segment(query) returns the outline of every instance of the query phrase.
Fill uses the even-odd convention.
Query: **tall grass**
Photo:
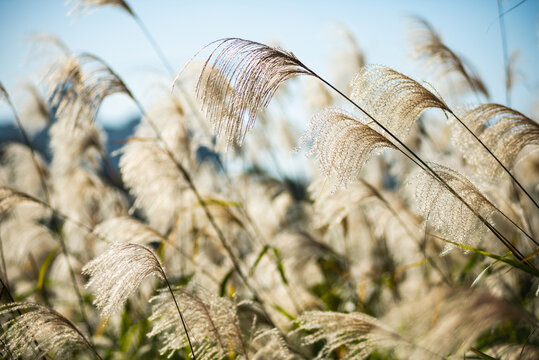
[[[528,115],[504,105],[488,103],[489,91],[467,62],[445,44],[430,23],[416,18],[411,28],[415,38],[411,45],[432,85],[411,78],[395,69],[369,64],[348,29],[341,32],[350,49],[338,59],[349,73],[339,75],[337,82],[319,75],[290,51],[239,38],[220,39],[202,48],[167,86],[156,103],[148,104],[136,97],[118,73],[96,54],[74,54],[56,38],[40,37],[60,52],[57,58],[45,66],[42,83],[26,87],[27,108],[17,108],[3,85],[0,92],[13,111],[13,118],[22,135],[23,142],[0,144],[0,353],[3,358],[82,359],[446,359],[538,359],[539,340],[537,336],[539,273],[536,267],[538,219],[538,165],[539,125]],[[115,93],[130,99],[140,111],[141,122],[114,155],[107,152],[105,131],[94,121],[103,101]],[[155,39],[127,1],[75,1],[75,12],[113,4],[136,21],[172,78],[171,67]],[[293,120],[298,108],[287,100],[303,102],[313,116],[304,120],[303,136]],[[50,160],[36,149],[34,134],[40,131],[49,135]],[[343,75],[350,81],[350,89],[340,88]],[[472,95],[476,106],[460,107]],[[119,170],[112,167],[112,157],[119,157]]]

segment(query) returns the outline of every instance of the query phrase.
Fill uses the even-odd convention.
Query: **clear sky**
[[[383,64],[394,68],[418,80],[423,78],[419,65],[411,59],[406,34],[406,15],[418,15],[423,17],[437,29],[445,43],[457,53],[462,54],[474,65],[492,93],[491,102],[504,103],[504,70],[496,0],[411,1],[246,1],[126,0],[155,37],[172,65],[177,69],[203,46],[211,41],[225,37],[241,37],[262,42],[277,42],[322,76],[332,74],[332,54],[335,50],[335,24],[344,24],[353,32],[369,63]],[[121,76],[143,102],[148,101],[156,73],[165,73],[164,68],[132,18],[122,10],[109,6],[96,9],[93,13],[77,18],[67,15],[70,7],[64,0],[0,0],[0,80],[11,93],[17,93],[17,86],[36,71],[28,57],[29,44],[26,39],[33,33],[46,32],[59,36],[73,51],[94,53],[108,62]],[[505,16],[509,52],[519,48],[518,70],[523,75],[513,92],[513,107],[537,119],[537,100],[539,96],[539,0],[528,0]],[[99,116],[112,122],[136,111],[125,98],[107,100]],[[504,0],[502,4],[505,10],[517,5],[521,0]],[[0,106],[0,119],[10,113],[5,106]]]

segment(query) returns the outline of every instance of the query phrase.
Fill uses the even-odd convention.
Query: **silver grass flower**
[[[11,313],[13,317],[2,324],[3,331],[0,337],[0,351],[8,358],[33,358],[37,359],[43,358],[50,353],[59,358],[72,357],[74,349],[87,346],[99,357],[88,341],[80,331],[66,318],[52,309],[39,304],[19,302],[0,306],[0,316],[4,317]]]
[[[237,38],[227,38],[216,41],[217,44],[206,61],[197,85],[197,95],[201,99],[207,115],[213,124],[217,135],[222,135],[228,143],[236,143],[241,144],[247,131],[252,128],[259,112],[266,107],[281,84],[287,80],[302,74],[312,74],[304,66],[292,53],[255,42]]]
[[[374,351],[381,348],[400,345],[405,343],[398,335],[377,319],[365,314],[359,313],[346,314],[328,311],[313,311],[302,314],[297,320],[301,326],[295,332],[305,331],[309,334],[302,338],[302,342],[306,345],[313,344],[322,340],[325,342],[315,359],[319,360],[329,358],[334,351],[344,347],[345,350],[341,352],[339,358],[344,359],[360,359],[365,358]]]
[[[50,108],[43,97],[35,86],[31,83],[27,83],[22,87],[25,91],[24,104],[21,109],[21,119],[24,125],[25,130],[31,134],[35,134],[44,127],[49,124],[51,120],[50,113]]]
[[[288,348],[282,337],[276,329],[272,329],[264,329],[256,332],[250,342],[249,346],[252,354],[248,359],[255,360],[290,360],[295,359],[294,355]]]
[[[335,49],[331,56],[332,63],[340,65],[334,67],[333,72],[335,80],[335,84],[338,88],[350,90],[350,79],[364,67],[366,63],[365,54],[358,44],[358,40],[351,30],[343,24],[339,24],[337,27],[335,36],[338,43],[342,44],[340,47]]]
[[[467,86],[466,90],[481,93],[487,98],[489,97],[488,91],[482,80],[476,75],[465,61],[444,44],[442,40],[431,25],[426,20],[419,18],[414,18],[414,27],[411,33],[412,45],[416,59],[422,60],[427,72],[433,74],[439,81],[443,81],[453,79],[454,85],[459,85],[458,80],[463,81]]]
[[[525,321],[527,315],[522,311],[484,291],[468,290],[458,290],[447,288],[439,288],[415,300],[404,300],[379,320],[362,313],[307,312],[299,317],[300,328],[296,332],[304,330],[310,332],[301,340],[306,344],[312,344],[321,340],[326,341],[317,359],[327,358],[333,352],[345,348],[340,353],[343,359],[365,358],[375,350],[387,349],[400,358],[419,359],[442,359],[453,354],[459,354],[470,347],[482,333],[505,321]]]
[[[197,359],[221,359],[231,354],[247,356],[247,349],[240,328],[234,304],[229,300],[223,297],[219,297],[199,286],[190,286],[186,288],[174,288],[175,297],[185,310],[182,312],[186,323],[189,324],[189,330]],[[188,345],[184,330],[180,319],[177,315],[177,309],[167,289],[162,289],[159,294],[151,299],[152,304],[152,314],[150,318],[154,325],[148,336],[159,336],[163,344],[159,353],[170,358],[176,351]]]
[[[428,173],[424,171],[418,171],[409,181],[415,188],[414,196],[420,213],[428,224],[432,226],[446,236],[449,240],[469,246],[476,244],[481,238],[486,228],[478,218],[476,214]],[[488,221],[496,210],[494,206],[470,180],[456,171],[438,164],[430,163],[430,167],[463,199],[467,202],[474,211]],[[453,245],[447,244],[444,250],[444,254],[452,249]]]
[[[64,56],[50,66],[46,80],[49,85],[48,95],[51,107],[55,109],[55,115],[62,120],[74,124],[86,121],[93,121],[102,102],[107,96],[117,93],[125,93],[130,96],[129,91],[119,77],[99,58],[90,54],[82,54],[76,57]]]
[[[82,270],[83,274],[90,276],[90,279],[86,285],[87,288],[92,289],[95,296],[94,303],[101,311],[102,316],[107,317],[122,307],[127,298],[136,290],[144,279],[150,275],[154,275],[165,280],[165,273],[153,251],[146,247],[141,245],[129,243],[115,243],[105,252],[85,265]]]
[[[87,13],[91,11],[95,8],[106,5],[110,5],[122,8],[124,10],[133,16],[133,13],[126,1],[122,0],[69,0],[68,3],[74,3],[73,7],[70,11],[70,13],[78,14]]]
[[[308,155],[315,155],[324,175],[329,176],[335,173],[336,179],[335,188],[345,185],[355,180],[359,175],[362,167],[368,160],[372,154],[376,154],[387,148],[396,149],[394,145],[381,134],[364,123],[356,119],[351,115],[338,108],[328,108],[321,111],[310,120],[307,131],[300,140],[300,148],[313,141]]]
[[[93,226],[110,217],[115,217],[127,214],[127,201],[122,193],[116,188],[107,183],[99,176],[81,167],[75,167],[64,173],[57,174],[53,179],[54,196],[53,198],[55,206],[63,213],[71,217],[88,225]]]
[[[461,119],[508,169],[513,169],[518,156],[527,145],[539,146],[539,125],[533,120],[517,111],[499,104],[484,104],[468,111],[463,114]],[[456,144],[466,161],[477,170],[479,178],[486,182],[494,182],[503,170],[490,154],[485,151],[470,134],[465,131],[458,123],[452,129],[452,139]]]
[[[378,65],[368,65],[352,79],[352,98],[370,114],[394,134],[405,137],[409,134],[412,127],[421,114],[429,108],[438,108],[442,110],[448,110],[447,105],[437,96],[416,81],[397,71],[390,68]]]
[[[355,209],[361,205],[361,204],[375,195],[371,189],[362,183],[355,183],[351,185],[346,189],[340,190],[332,194],[328,192],[323,192],[322,184],[319,181],[312,189],[311,196],[316,199],[315,206],[315,223],[317,228],[339,223]]]

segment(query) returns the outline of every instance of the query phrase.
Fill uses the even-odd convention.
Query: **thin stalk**
[[[187,325],[182,314],[173,291],[167,277],[166,276],[164,271],[161,267],[162,273],[173,300],[176,307],[182,323],[190,348],[193,359],[196,360],[196,357],[194,352],[194,348],[191,342],[190,336],[189,336],[187,328]]]
[[[522,260],[524,257],[501,233],[473,208],[451,187],[422,159],[405,144],[377,120],[356,103],[343,93],[313,71],[300,62],[298,61],[299,65],[306,69],[310,74],[319,80],[343,97],[375,123],[391,137],[396,142],[405,150],[399,149],[403,154],[438,181],[468,208],[472,211],[481,222],[490,229],[500,241],[510,250],[511,250],[517,259]]]
[[[7,268],[6,264],[5,259],[3,248],[3,243],[1,235],[1,232],[0,234],[0,259],[2,263],[2,270],[3,279],[5,280],[5,285],[2,286],[6,287],[8,291],[10,289],[9,280],[7,272]],[[2,278],[2,277],[0,277],[1,280]],[[1,299],[1,294],[0,297]]]

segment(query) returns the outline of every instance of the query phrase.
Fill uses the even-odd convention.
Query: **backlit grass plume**
[[[216,41],[217,45],[213,50],[205,63],[197,85],[197,95],[201,99],[207,115],[213,124],[217,134],[222,136],[230,143],[234,142],[241,144],[247,131],[252,128],[259,112],[266,107],[280,85],[287,80],[296,76],[311,73],[304,66],[292,53],[255,42],[237,38],[228,38]]]
[[[326,359],[335,351],[343,359],[358,359],[367,358],[373,351],[390,353],[402,359],[444,359],[453,354],[461,354],[467,350],[481,334],[501,323],[508,321],[525,321],[525,313],[485,291],[463,290],[444,288],[439,288],[414,300],[403,300],[379,320],[363,313],[352,313],[348,314],[318,311],[304,313],[298,319],[300,326],[299,331],[308,331],[301,341],[307,344],[312,344],[322,340],[324,344],[316,359]]]
[[[532,119],[517,111],[499,104],[485,104],[467,111],[462,115],[462,119],[478,137],[492,152],[507,169],[513,169],[517,158],[523,148],[529,145],[539,145],[539,125]],[[502,169],[492,156],[482,149],[478,145],[471,136],[463,131],[459,125],[453,127],[453,138],[468,163],[478,170],[480,178],[489,181],[493,180],[502,173]]]
[[[102,102],[107,96],[117,93],[125,93],[131,96],[124,83],[101,59],[93,55],[85,53],[75,57],[68,56],[61,58],[50,67],[47,77],[47,82],[49,86],[48,94],[51,107],[55,109],[55,114],[60,118],[75,124],[81,121],[93,121]]]
[[[4,317],[11,314],[12,318],[2,323],[2,333],[0,337],[0,353],[7,359],[30,358],[37,359],[44,358],[49,354],[54,354],[55,358],[63,358],[72,357],[74,349],[87,347],[91,349],[97,359],[102,359],[90,343],[72,322],[51,308],[39,304],[22,302],[6,304],[0,307],[0,316]]]
[[[415,28],[411,33],[412,45],[415,56],[424,63],[427,71],[433,74],[438,80],[443,81],[450,78],[463,79],[470,89],[474,92],[483,94],[487,99],[489,96],[488,90],[482,81],[467,65],[462,58],[457,55],[448,47],[443,42],[441,38],[430,24],[426,20],[419,18],[414,18]]]
[[[462,198],[469,204],[470,208],[466,205],[437,181],[428,173],[424,171],[419,171],[411,178],[410,182],[415,188],[414,198],[417,203],[420,214],[424,216],[427,223],[443,233],[448,239],[468,246],[477,244],[486,229],[476,214],[478,214],[488,221],[496,210],[494,206],[480,191],[476,186],[460,173],[442,165],[430,163],[431,168]],[[453,245],[446,245],[444,253],[452,249]]]
[[[248,357],[247,350],[239,324],[234,303],[226,298],[217,296],[200,286],[190,286],[186,288],[178,288],[174,289],[175,296],[184,307],[184,315],[186,322],[190,324],[189,329],[196,349],[195,353],[198,359],[225,359],[227,355],[234,356],[242,355]],[[181,323],[175,314],[176,308],[165,288],[156,296],[149,301],[153,302],[151,319],[155,324],[148,336],[158,336],[162,339],[163,345],[160,350],[160,354],[167,354],[169,358],[178,350],[188,345]]]
[[[377,319],[366,314],[358,313],[347,314],[327,311],[313,311],[302,314],[297,320],[300,326],[298,331],[306,331],[308,335],[302,337],[302,342],[307,345],[316,343],[324,340],[324,344],[315,359],[319,360],[329,358],[334,351],[339,353],[339,358],[344,359],[363,359],[376,350],[397,345],[402,341],[398,335]]]
[[[94,303],[101,311],[102,316],[107,317],[119,310],[127,299],[139,286],[144,279],[151,275],[154,275],[165,280],[165,273],[153,251],[144,246],[130,243],[115,243],[105,252],[85,265],[82,273],[91,277],[85,287],[92,289],[95,296]]]
[[[101,311],[102,316],[107,318],[114,312],[119,310],[127,299],[139,286],[145,278],[154,275],[166,282],[177,311],[194,359],[196,360],[195,350],[191,344],[186,323],[167,278],[164,270],[153,251],[146,246],[129,243],[114,243],[108,250],[84,266],[83,273],[91,277],[85,287],[94,289],[95,298],[94,303]]]
[[[328,177],[335,171],[337,180],[337,186],[345,185],[352,181],[359,176],[362,167],[371,155],[388,148],[396,148],[393,144],[382,135],[364,123],[356,119],[351,115],[338,108],[327,108],[315,115],[310,121],[307,131],[299,142],[304,145],[312,141],[311,149],[309,153],[316,156],[323,173]]]
[[[448,110],[447,106],[441,99],[414,80],[399,72],[387,67],[374,65],[364,67],[362,71],[356,75],[352,82],[352,98],[370,114],[395,134],[403,138],[407,136],[412,126],[422,113],[429,108],[438,108],[444,110]]]

